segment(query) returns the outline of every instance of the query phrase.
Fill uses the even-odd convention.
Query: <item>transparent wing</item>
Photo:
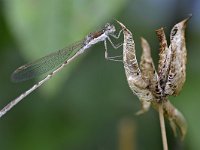
[[[67,47],[52,53],[37,60],[31,63],[24,65],[20,67],[14,71],[11,77],[12,81],[17,82],[25,81],[45,73],[54,69],[58,67],[63,63],[70,58],[75,54],[82,48],[84,44],[84,40],[77,42]]]

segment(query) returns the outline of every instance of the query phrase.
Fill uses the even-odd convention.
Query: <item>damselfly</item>
[[[35,77],[48,72],[51,71],[51,73],[49,74],[43,79],[34,85],[28,90],[23,93],[18,97],[6,105],[0,112],[0,117],[1,117],[5,114],[14,106],[24,98],[52,77],[71,61],[84,52],[93,45],[102,41],[104,42],[105,50],[105,58],[109,60],[113,60],[113,58],[112,57],[108,57],[106,40],[108,39],[112,46],[116,49],[122,45],[114,45],[111,40],[109,36],[115,37],[113,38],[118,39],[122,30],[117,34],[119,35],[115,35],[115,30],[116,32],[115,26],[108,23],[107,23],[103,29],[99,31],[88,34],[84,39],[70,46],[52,53],[37,60],[31,63],[22,66],[15,70],[13,74],[12,75],[12,80],[16,82],[24,81]]]

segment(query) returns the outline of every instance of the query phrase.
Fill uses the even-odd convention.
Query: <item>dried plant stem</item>
[[[175,136],[177,136],[177,128],[179,131],[179,135],[180,133],[181,140],[183,140],[187,132],[187,123],[183,115],[176,107],[171,104],[169,100],[165,100],[164,102],[163,100],[162,107],[163,115],[167,118],[169,122]],[[153,108],[159,112],[159,109],[160,103],[155,102],[154,100],[151,104],[152,104]]]
[[[163,146],[163,150],[168,150],[168,146],[166,132],[165,123],[163,111],[163,107],[162,103],[160,104],[159,105],[159,116],[161,131]]]

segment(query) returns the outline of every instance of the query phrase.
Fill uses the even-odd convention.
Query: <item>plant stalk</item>
[[[160,104],[159,105],[159,117],[161,130],[162,140],[163,146],[163,150],[168,150],[168,146],[166,132],[165,123],[163,111],[163,107],[162,103]]]

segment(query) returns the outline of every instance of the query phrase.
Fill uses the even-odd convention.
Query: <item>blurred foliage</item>
[[[37,81],[31,80],[23,83],[15,84],[10,82],[10,74],[18,67],[37,58],[41,57],[52,51],[62,48],[69,44],[81,39],[90,32],[100,28],[107,22],[113,22],[113,18],[120,20],[132,31],[136,45],[137,55],[139,59],[141,52],[140,41],[140,37],[143,36],[149,41],[152,48],[152,55],[157,63],[158,53],[158,42],[154,31],[162,26],[166,27],[166,35],[168,35],[173,25],[192,13],[193,17],[189,22],[186,34],[187,47],[188,51],[187,79],[182,92],[178,97],[170,98],[171,102],[185,115],[189,125],[188,133],[183,144],[178,139],[174,138],[171,130],[168,125],[167,131],[170,149],[185,149],[196,150],[200,149],[199,110],[198,106],[200,106],[198,87],[200,81],[199,77],[200,73],[199,65],[200,47],[199,43],[200,33],[200,2],[196,0],[186,1],[187,0],[177,1],[171,0],[167,1],[151,0],[131,0],[127,1],[119,0],[59,0],[55,1],[51,0],[44,0],[40,1],[32,0],[22,1],[18,0],[0,1],[0,66],[1,70],[0,77],[0,105],[2,107],[31,86]],[[7,150],[23,150],[27,149],[32,150],[39,149],[58,150],[66,149],[75,150],[122,150],[121,141],[122,140],[121,129],[124,119],[128,127],[133,134],[132,139],[135,149],[144,150],[158,150],[162,148],[160,131],[157,113],[152,110],[148,113],[142,116],[134,116],[134,113],[140,108],[138,99],[131,92],[127,84],[122,63],[106,61],[104,58],[104,48],[102,43],[92,47],[87,54],[72,63],[43,86],[46,90],[39,89],[26,98],[5,116],[0,121],[0,149]],[[116,51],[109,47],[109,52],[115,55]],[[130,129],[130,122],[134,129]]]

